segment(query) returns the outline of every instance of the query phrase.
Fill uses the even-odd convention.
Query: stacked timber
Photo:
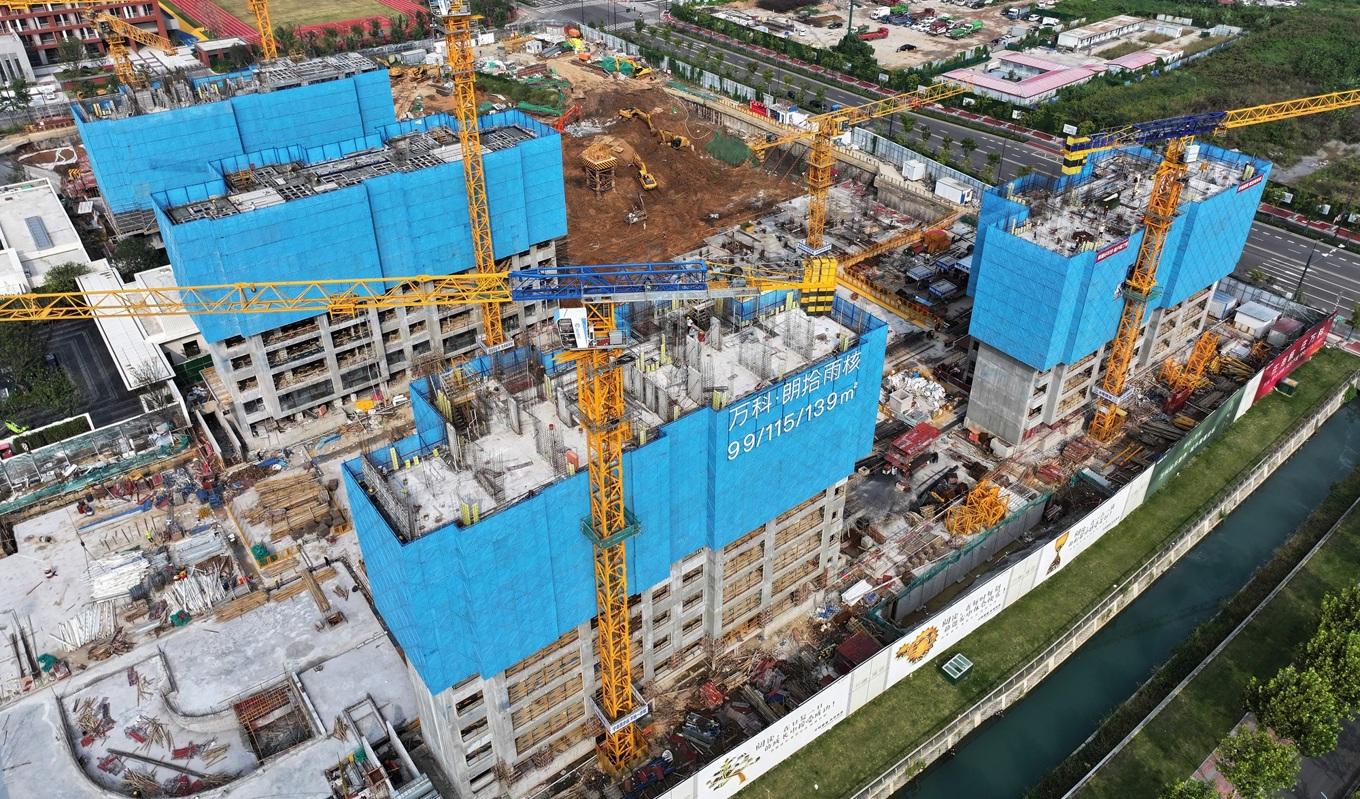
[[[292,473],[269,478],[256,484],[258,504],[244,515],[252,523],[267,522],[270,526],[272,542],[287,538],[299,539],[310,533],[325,535],[337,518],[331,506],[331,491],[318,483],[310,473]]]

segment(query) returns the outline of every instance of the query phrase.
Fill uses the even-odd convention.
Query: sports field
[[[388,16],[396,14],[391,8],[375,0],[269,0],[270,16],[274,26],[287,25],[304,26],[336,21],[377,16]],[[212,0],[215,4],[248,24],[254,25],[254,18],[245,0]]]

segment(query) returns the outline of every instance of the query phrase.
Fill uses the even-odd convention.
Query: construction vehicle
[[[623,452],[633,433],[626,417],[621,359],[626,343],[614,320],[616,303],[695,297],[754,298],[767,291],[792,290],[816,305],[835,293],[835,260],[811,257],[797,264],[736,266],[699,261],[598,266],[560,266],[520,270],[335,280],[291,281],[0,296],[0,321],[44,321],[101,316],[135,317],[168,314],[227,314],[280,312],[330,313],[348,316],[380,308],[466,305],[497,308],[505,302],[570,301],[555,314],[568,351],[564,355],[576,365],[578,407],[586,441],[590,517],[582,522],[583,531],[593,542],[597,605],[597,646],[599,665],[599,714],[610,721],[597,754],[607,770],[620,775],[647,755],[637,723],[648,711],[633,681],[626,559],[626,541],[639,531],[637,521],[625,504]]]
[[[889,34],[889,29],[883,25],[874,30],[857,35],[861,41],[873,41],[887,38]]]
[[[1163,154],[1153,179],[1153,186],[1143,218],[1144,232],[1139,249],[1122,288],[1123,308],[1116,332],[1105,359],[1103,377],[1092,391],[1098,402],[1087,432],[1100,442],[1112,442],[1120,432],[1126,413],[1122,407],[1132,393],[1128,381],[1148,302],[1153,295],[1161,253],[1179,208],[1181,193],[1188,178],[1187,150],[1196,136],[1207,137],[1248,126],[1360,106],[1360,90],[1348,90],[1227,111],[1200,113],[1129,125],[1085,136],[1068,136],[1064,146],[1062,172],[1067,176],[1081,173],[1090,154],[1122,147],[1163,145]]]
[[[632,164],[637,168],[639,181],[643,189],[649,191],[659,188],[659,183],[655,177],[647,168],[646,164],[640,156],[634,154],[632,157]]]
[[[660,142],[678,150],[687,148],[693,149],[692,144],[689,138],[658,127],[654,124],[651,114],[635,107],[622,108],[617,112],[619,117],[625,119],[639,118],[646,122],[649,130]]]
[[[560,133],[573,121],[581,117],[581,105],[573,103],[565,109],[563,113],[551,123],[551,126]]]

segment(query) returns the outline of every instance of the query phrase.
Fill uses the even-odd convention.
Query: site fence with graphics
[[[665,794],[662,799],[726,799],[910,674],[919,669],[1068,565],[1179,472],[1190,459],[1255,404],[1264,376],[1280,374],[1286,361],[1291,368],[1316,350],[1312,343],[1329,318],[1300,338],[1300,347],[1288,347],[1229,398],[1166,454],[1073,525],[1002,572],[979,580],[975,587],[782,718]],[[1229,487],[1170,542],[1133,572],[1037,657],[856,795],[856,799],[887,797],[922,766],[941,756],[980,724],[1018,700],[1216,526],[1222,515],[1244,499],[1343,404],[1354,378],[1341,387],[1287,434],[1284,443]]]

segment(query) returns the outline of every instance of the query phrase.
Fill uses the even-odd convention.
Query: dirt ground
[[[689,118],[681,105],[655,85],[632,82],[588,87],[580,101],[583,115],[563,136],[563,158],[568,216],[567,260],[574,263],[607,263],[667,259],[697,248],[706,236],[763,214],[779,203],[803,192],[797,178],[783,179],[754,165],[732,167],[708,155],[703,148],[716,133],[710,125]],[[598,197],[586,187],[581,153],[600,138],[611,144],[620,164],[615,173],[615,189]],[[642,119],[621,119],[617,111],[632,106],[650,113],[656,126],[690,138],[693,149],[676,150],[657,141]],[[660,184],[654,191],[643,191],[628,150],[638,153]],[[629,225],[627,215],[640,209],[646,210],[646,220]]]
[[[711,125],[689,118],[682,105],[664,92],[655,79],[619,81],[582,66],[567,56],[547,60],[554,73],[572,83],[572,102],[581,105],[581,114],[562,136],[569,234],[565,248],[559,247],[559,258],[570,263],[609,263],[665,260],[697,248],[705,238],[718,231],[762,215],[780,203],[804,192],[798,175],[782,178],[755,165],[732,167],[708,155],[704,148],[716,133]],[[614,190],[598,196],[586,187],[581,154],[596,141],[605,141],[618,158]],[[451,99],[436,95],[433,80],[394,79],[399,113],[407,108],[416,93],[424,97],[424,112],[451,111]],[[657,141],[642,119],[621,119],[618,110],[632,106],[650,113],[656,126],[690,138],[692,149],[676,150]],[[652,191],[643,191],[631,159],[633,152],[640,156],[660,185]],[[628,217],[645,209],[647,219],[629,224]]]

